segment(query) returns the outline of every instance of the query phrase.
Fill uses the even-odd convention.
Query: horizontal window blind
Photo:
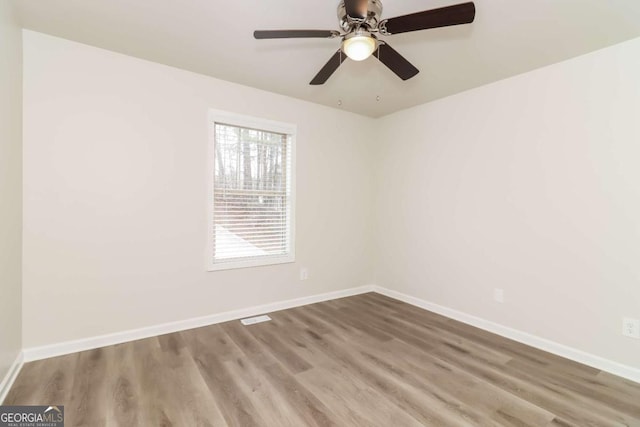
[[[292,236],[291,227],[291,174],[292,160],[290,135],[242,127],[221,123],[215,123],[214,135],[213,264],[220,264],[252,260],[284,257],[290,253]]]

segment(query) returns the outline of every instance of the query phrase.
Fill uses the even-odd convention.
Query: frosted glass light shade
[[[376,45],[375,40],[371,36],[363,35],[355,36],[345,39],[342,46],[344,53],[351,59],[355,61],[361,61],[369,57],[374,52]]]

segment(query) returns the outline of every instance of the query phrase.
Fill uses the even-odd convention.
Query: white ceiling
[[[474,24],[389,36],[385,40],[421,70],[420,74],[404,83],[374,58],[361,62],[346,61],[324,86],[311,86],[307,84],[338,48],[339,40],[310,39],[302,40],[253,40],[253,29],[337,29],[336,0],[315,1],[305,0],[13,0],[27,28],[230,81],[335,107],[341,102],[341,108],[373,117],[377,117],[547,65],[629,39],[640,36],[640,0],[475,0],[477,13]],[[385,18],[462,2],[464,0],[383,0]]]

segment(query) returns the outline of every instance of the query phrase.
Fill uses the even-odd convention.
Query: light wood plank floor
[[[526,346],[380,295],[371,293],[273,313],[273,321],[249,326],[235,321],[25,364],[4,404],[65,404],[67,426],[384,426],[640,426],[640,385]]]

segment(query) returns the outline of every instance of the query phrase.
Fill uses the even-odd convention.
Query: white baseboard
[[[636,382],[640,383],[640,369],[609,360],[553,341],[530,334],[481,318],[418,298],[379,286],[374,286],[374,291],[381,294],[447,317],[482,329],[544,351],[557,355]]]
[[[102,347],[151,337],[205,326],[286,309],[334,299],[346,297],[373,291],[374,285],[366,285],[364,286],[304,297],[231,311],[189,319],[104,335],[59,343],[39,347],[25,348],[23,352],[25,362],[33,361]]]
[[[0,383],[0,405],[3,403],[9,391],[23,366],[24,362],[23,352],[19,352],[15,360],[7,373]]]

